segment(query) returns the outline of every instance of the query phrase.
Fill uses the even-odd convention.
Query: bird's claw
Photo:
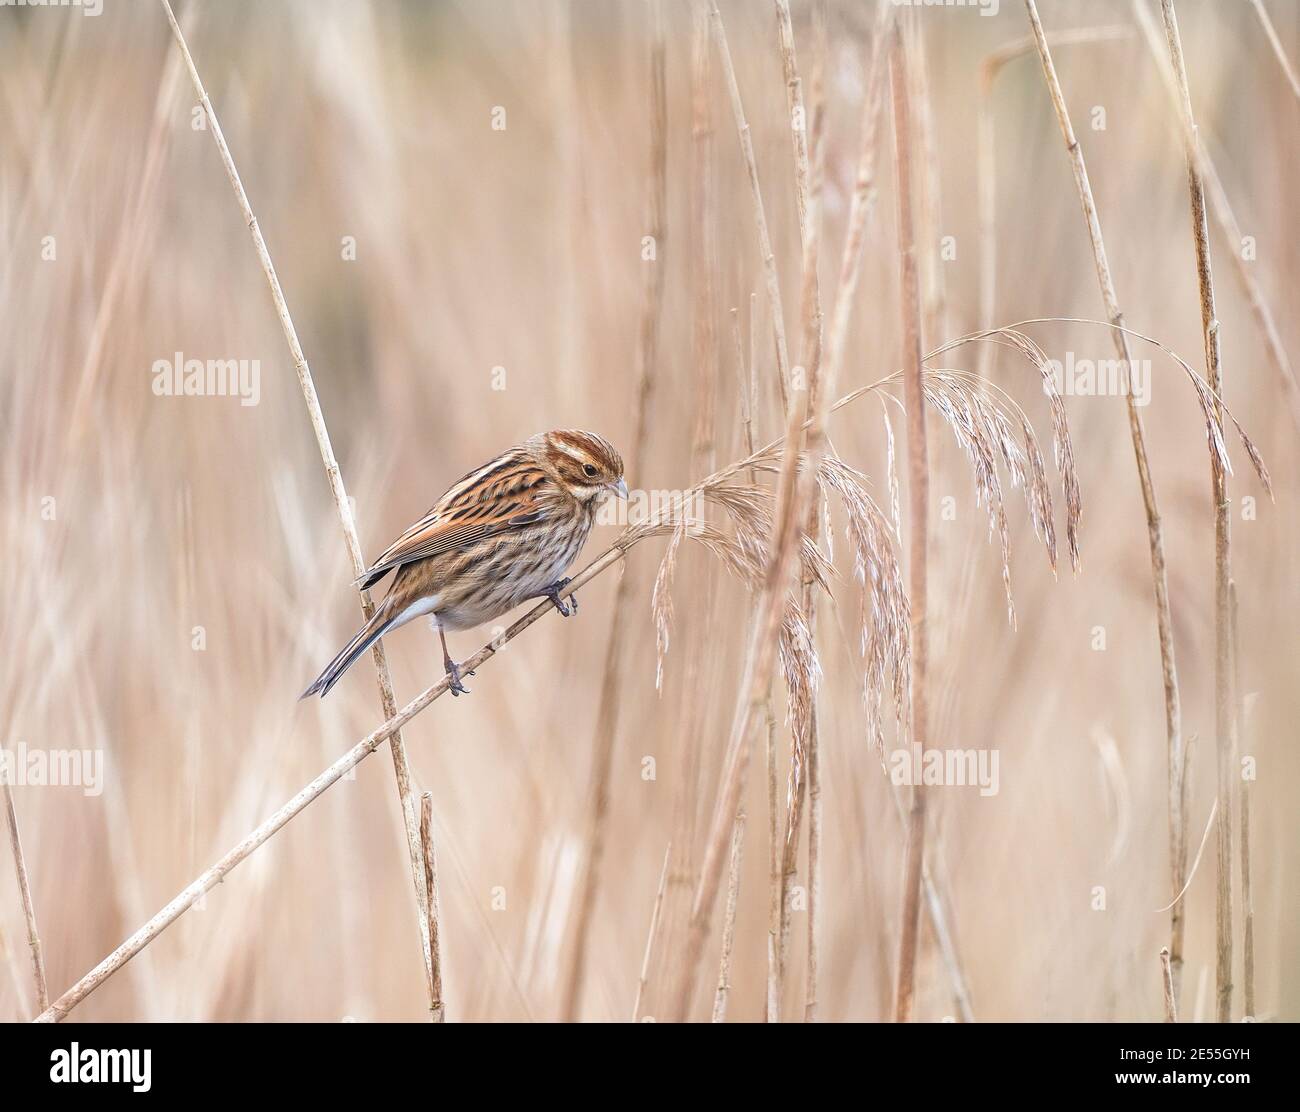
[[[553,604],[562,616],[567,617],[578,612],[578,604],[575,593],[569,593],[568,605],[562,600],[562,591],[572,580],[566,577],[555,583],[546,591],[545,595]]]
[[[454,698],[462,694],[469,694],[470,690],[462,684],[462,674],[458,665],[448,659],[446,663],[446,670],[449,680],[449,689]],[[472,676],[475,672],[471,671],[465,674]]]

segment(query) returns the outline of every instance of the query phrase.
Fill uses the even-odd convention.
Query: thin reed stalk
[[[911,744],[920,746],[923,761],[928,738],[927,720],[928,632],[926,621],[928,599],[927,565],[929,473],[925,420],[926,408],[922,382],[922,323],[913,208],[913,144],[907,51],[901,29],[895,24],[889,57],[894,125],[901,326],[903,339],[904,397],[907,419],[908,491],[910,519],[908,571],[909,576],[911,685]],[[907,1022],[913,1017],[926,814],[924,784],[918,783],[911,788],[894,1014],[896,1022]]]
[[[746,815],[743,803],[738,810],[732,831],[728,875],[727,893],[724,912],[718,982],[715,994],[711,1022],[718,1023],[725,1022],[731,982],[735,929],[743,855]]]
[[[1300,103],[1300,77],[1287,55],[1270,17],[1260,0],[1250,0],[1268,40],[1271,48],[1285,76],[1293,97]]]
[[[1090,242],[1105,311],[1114,343],[1124,369],[1124,390],[1131,437],[1147,523],[1166,720],[1171,889],[1180,892],[1186,868],[1186,827],[1182,799],[1184,748],[1182,738],[1181,711],[1161,520],[1146,448],[1144,427],[1127,377],[1131,361],[1129,345],[1103,239],[1101,225],[1081,147],[1075,135],[1043,26],[1034,0],[1024,1],[1049,93],[1070,161]],[[1183,960],[1184,911],[1180,900],[1171,908],[1170,949],[1176,995],[1180,986]]]
[[[1250,838],[1251,816],[1251,788],[1253,777],[1242,773],[1240,789],[1240,874],[1242,909],[1243,953],[1243,1018],[1254,1020],[1256,1016],[1254,931]],[[1244,737],[1244,689],[1241,682],[1238,597],[1235,580],[1230,585],[1230,595],[1234,709],[1235,715],[1235,738],[1239,747]],[[1234,764],[1239,768],[1240,749],[1234,755]]]
[[[788,411],[790,382],[788,353],[778,269],[773,251],[750,129],[746,119],[730,50],[716,0],[708,0],[714,39],[738,132],[752,197],[761,258],[772,324],[783,410]]]
[[[805,103],[788,0],[775,0],[779,41],[791,128],[803,269],[802,306],[803,332],[801,357],[814,415],[820,388],[822,332],[822,306],[818,268],[821,228],[821,134],[823,114],[819,84],[816,80],[811,109]],[[808,785],[809,766],[818,744],[817,698],[814,691],[804,732],[794,739],[788,789],[784,852],[779,881],[779,937],[773,962],[769,961],[768,1021],[779,1020],[790,923],[789,888],[796,873],[800,824]],[[813,643],[816,637],[815,574],[811,564],[804,564],[801,571],[801,605]],[[804,532],[815,544],[820,542],[822,516],[820,497],[810,498]],[[815,945],[815,924],[818,909],[813,906],[814,891],[810,874],[808,916],[811,945]],[[808,993],[815,997],[816,971],[815,954],[810,954]],[[817,460],[810,463],[815,472]]]
[[[560,1015],[570,1021],[577,1018],[586,971],[588,945],[607,838],[610,784],[621,702],[621,674],[627,621],[631,613],[632,576],[624,574],[618,582],[612,607],[601,694],[592,747],[594,752],[585,858],[578,890],[573,943],[564,984]],[[647,232],[655,242],[655,259],[646,266],[637,354],[636,419],[628,460],[628,473],[639,477],[646,458],[650,406],[657,369],[660,320],[663,299],[667,147],[666,128],[665,43],[661,2],[655,0],[651,7],[652,30],[649,63],[650,106],[650,137],[648,191],[646,202]]]
[[[216,115],[194,63],[183,34],[168,0],[160,0],[192,81],[263,270],[292,359],[339,518],[355,579],[359,581],[366,569],[352,509],[333,448],[309,366],[294,325],[270,255]],[[418,827],[418,812],[404,744],[400,732],[392,733],[390,745],[412,876],[428,997],[432,1008],[435,1001],[423,859]],[[372,651],[384,715],[391,719],[396,712],[396,702],[382,642],[376,642]],[[359,588],[360,605],[366,621],[374,615],[374,605],[367,590]]]
[[[692,2],[691,70],[691,193],[693,406],[695,417],[691,448],[691,475],[705,474],[715,470],[718,440],[717,418],[720,353],[717,333],[715,277],[718,270],[718,228],[715,134],[713,102],[711,19],[704,0]],[[719,570],[711,560],[700,573],[704,598],[692,609],[693,633],[687,641],[682,677],[689,677],[679,746],[675,759],[679,761],[671,831],[676,856],[669,873],[669,922],[665,932],[665,952],[674,952],[689,916],[701,788],[707,739],[715,734],[716,686],[721,664],[716,642],[716,624],[722,603],[717,589]],[[748,406],[748,395],[742,395],[742,406]],[[737,311],[732,309],[733,328]]]
[[[428,894],[428,928],[432,965],[432,980],[433,988],[430,1016],[432,1023],[444,1023],[446,1018],[443,994],[440,936],[440,904],[435,844],[433,836],[433,798],[431,792],[424,792],[421,796],[420,830],[426,890]]]
[[[647,986],[651,959],[658,936],[667,883],[672,847],[671,841],[666,848],[645,947],[632,1014],[633,1023],[640,1019],[645,992]]]
[[[1211,456],[1211,478],[1215,523],[1215,706],[1219,817],[1217,841],[1216,938],[1216,997],[1219,1022],[1231,1021],[1233,930],[1232,926],[1233,794],[1235,740],[1232,695],[1230,595],[1231,557],[1227,471],[1217,454]],[[1191,213],[1207,379],[1216,397],[1215,413],[1222,422],[1223,374],[1220,343],[1220,325],[1216,312],[1205,191],[1195,153],[1199,138],[1192,108],[1189,84],[1173,0],[1161,0],[1161,9],[1187,137],[1186,146]]]
[[[12,787],[4,776],[0,776],[0,788],[3,792],[6,817],[15,870],[24,916],[33,969],[39,1011],[44,1012],[50,1005],[44,960],[28,873],[13,798]]]

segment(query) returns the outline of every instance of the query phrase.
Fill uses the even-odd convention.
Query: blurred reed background
[[[267,286],[159,6],[106,0],[98,17],[70,8],[0,8],[0,528],[5,604],[0,615],[0,744],[104,751],[105,789],[14,788],[52,995],[63,991],[241,836],[383,719],[368,660],[321,703],[295,698],[360,620],[335,511]],[[693,4],[665,0],[666,196],[654,262],[642,259],[651,158],[651,6],[618,2],[264,3],[177,4],[177,12],[269,245],[320,395],[369,559],[470,467],[542,428],[588,426],[627,450],[636,428],[638,347],[648,265],[664,284],[643,455],[630,487],[676,490],[744,453],[734,309],[745,360],[756,335],[754,437],[763,444],[784,427],[749,186],[715,48],[709,45],[713,260],[691,222]],[[941,877],[975,1019],[1159,1019],[1169,900],[1165,728],[1146,532],[1122,398],[1066,397],[1083,498],[1081,574],[1047,567],[1021,504],[1008,502],[1017,629],[1008,627],[999,558],[964,457],[941,419],[931,416],[931,744],[999,753],[1000,791],[931,791],[929,858]],[[470,698],[439,701],[404,730],[415,783],[432,794],[440,876],[445,997],[450,1020],[553,1019],[566,1012],[616,571],[587,587],[576,619],[544,618],[479,672]],[[417,1019],[427,1010],[404,836],[386,747],[314,804],[74,1012],[74,1019]],[[649,539],[628,554],[604,855],[575,1015],[630,1018],[666,852],[673,846],[641,1014],[668,1015],[685,913],[715,796],[747,638],[748,595],[697,548],[682,549],[661,694],[649,595],[665,542]],[[1029,31],[1023,5],[1004,0],[991,18],[964,6],[915,9],[931,130],[922,161],[936,193],[922,243],[928,348],[982,326],[1040,317],[1104,318],[1072,176],[1035,54],[1009,60],[995,82],[997,301],[981,320],[976,171],[980,64]],[[1295,423],[1223,237],[1212,234],[1227,400],[1273,472],[1271,503],[1233,440],[1232,562],[1240,600],[1241,754],[1254,757],[1252,853],[1258,1016],[1300,1018],[1296,720],[1300,719]],[[1110,26],[1113,37],[1055,49],[1056,63],[1089,167],[1126,322],[1204,369],[1184,156],[1178,125],[1128,0],[1043,2],[1047,32]],[[830,525],[839,576],[819,618],[822,842],[818,1016],[829,1021],[891,1015],[906,837],[864,717],[852,563],[839,510]],[[1178,2],[1197,123],[1255,257],[1250,269],[1294,351],[1299,106],[1250,3]],[[1185,734],[1193,743],[1188,825],[1193,858],[1215,796],[1213,522],[1204,423],[1175,363],[1147,346],[1153,385],[1143,419],[1164,522]],[[794,350],[798,347],[801,255],[790,125],[773,3],[723,0],[721,10],[751,131]],[[832,302],[857,157],[875,5],[825,0],[822,301]],[[891,131],[886,97],[874,203],[838,393],[878,380],[901,365]],[[728,1019],[764,1016],[768,910],[767,780],[760,741],[750,771]],[[1188,889],[1183,1019],[1214,1018],[1214,836]],[[184,358],[260,360],[260,399],[155,396],[152,365]],[[8,862],[0,871],[0,1017],[21,1020],[37,1011],[18,889]],[[890,498],[881,403],[868,396],[831,418],[833,448]],[[435,634],[417,623],[386,639],[399,705],[442,674]],[[923,917],[916,1017],[958,1015],[949,973]],[[807,874],[800,848],[782,1016],[803,1016]],[[1031,330],[1053,358],[1111,358],[1111,337],[1098,325],[1052,323]],[[1032,368],[1003,351],[986,368],[1047,438],[1048,408]],[[716,382],[702,377],[695,299],[703,264],[712,282]],[[819,52],[810,3],[793,0],[794,31],[806,94]],[[720,900],[692,1017],[708,1016],[718,971]],[[1295,5],[1265,0],[1291,62],[1300,56]],[[777,684],[777,753],[782,805],[791,745]],[[981,349],[968,346],[943,361],[975,371]],[[453,637],[463,658],[492,632]],[[605,525],[587,548],[590,558],[618,535]]]

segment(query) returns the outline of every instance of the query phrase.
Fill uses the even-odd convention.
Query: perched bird
[[[591,530],[598,501],[608,493],[627,498],[621,457],[606,439],[583,430],[556,430],[534,436],[470,472],[444,493],[428,513],[403,533],[360,578],[360,587],[369,588],[396,570],[388,594],[373,615],[300,697],[327,693],[347,669],[383,635],[420,616],[430,614],[440,637],[452,694],[466,693],[460,670],[447,649],[445,631],[469,629],[495,619],[530,598],[549,598],[564,617],[578,608],[572,593],[567,606],[561,597],[570,580],[561,577],[580,552]]]

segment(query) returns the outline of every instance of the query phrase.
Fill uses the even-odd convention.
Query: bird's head
[[[626,499],[628,491],[623,474],[623,462],[617,450],[601,436],[584,430],[568,429],[550,431],[535,438],[539,461],[568,493],[583,504],[590,504],[607,492]]]

